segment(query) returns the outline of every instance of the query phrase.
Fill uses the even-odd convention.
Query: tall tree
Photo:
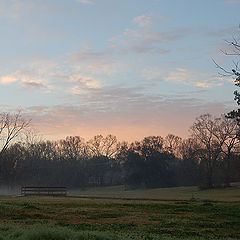
[[[236,145],[236,121],[232,121],[227,119],[223,116],[219,118],[214,117],[209,114],[205,114],[198,117],[191,128],[192,137],[196,139],[200,147],[198,151],[198,156],[200,164],[202,165],[204,170],[207,182],[207,187],[210,188],[214,187],[214,182],[213,182],[217,167],[220,161],[224,158],[224,162],[229,164],[228,157],[230,158],[233,150]],[[229,174],[229,167],[225,170],[225,175]],[[223,153],[225,156],[222,158]]]
[[[174,185],[174,174],[172,171],[173,162],[175,161],[174,155],[166,151],[163,147],[163,138],[159,136],[151,136],[143,139],[142,141],[131,144],[128,150],[125,154],[126,159],[124,163],[124,169],[126,185],[127,184],[134,187],[165,187]]]
[[[195,185],[199,185],[201,182],[201,178],[199,162],[198,153],[201,148],[201,146],[197,140],[198,139],[192,138],[188,138],[183,140],[179,148],[179,154],[181,161],[179,162],[180,164],[179,168],[180,168],[178,175],[179,179],[179,184],[182,185],[191,185],[191,186]]]
[[[12,141],[19,136],[19,135],[23,130],[29,126],[29,121],[23,118],[21,113],[20,111],[14,114],[8,113],[0,113],[0,140],[1,142],[0,155],[4,152]]]
[[[228,50],[226,51],[221,51],[227,56],[235,57],[237,59],[232,63],[234,64],[234,68],[231,70],[226,69],[218,64],[214,61],[214,62],[219,70],[220,68],[220,70],[219,74],[222,76],[230,76],[234,78],[235,80],[235,85],[238,87],[240,87],[240,70],[239,65],[240,47],[240,43],[238,39],[233,37],[232,41],[226,41],[228,45]],[[236,109],[238,110],[233,110],[229,112],[226,116],[228,118],[234,119],[236,120],[239,127],[238,137],[240,137],[240,108]],[[240,92],[236,90],[234,92],[234,99],[237,103],[238,106],[240,106]]]
[[[175,156],[180,158],[180,148],[182,144],[182,138],[181,138],[177,136],[172,134],[169,134],[165,137],[164,142],[164,146],[167,151],[175,155]]]
[[[67,136],[66,139],[58,141],[58,150],[61,154],[63,156],[69,159],[70,160],[77,160],[86,158],[88,154],[86,145],[83,139],[79,136]]]
[[[238,132],[239,128],[236,119],[226,118],[223,115],[222,117],[217,119],[218,123],[214,132],[214,134],[221,146],[221,154],[220,159],[222,162],[222,169],[224,176],[224,186],[229,188],[231,180],[232,160],[239,154],[240,140],[238,137]]]
[[[120,143],[117,139],[116,136],[110,134],[105,137],[104,137],[101,135],[97,135],[95,136],[87,142],[87,147],[91,155],[94,157],[104,156],[109,158],[113,158],[118,152],[120,148]]]

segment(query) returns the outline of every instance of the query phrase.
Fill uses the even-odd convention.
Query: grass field
[[[68,194],[72,196],[89,197],[107,198],[134,199],[141,199],[164,200],[189,200],[193,198],[200,200],[223,201],[240,201],[240,183],[232,183],[232,187],[228,188],[203,190],[199,190],[198,187],[183,187],[165,188],[151,189],[129,190],[125,191],[124,186],[103,187],[93,188],[84,191],[76,190],[71,190]]]
[[[101,240],[110,239],[213,239],[240,239],[240,203],[222,203],[200,202],[191,202],[183,201],[179,202],[163,203],[147,201],[102,200],[84,199],[86,200],[73,199],[27,198],[1,198],[0,205],[0,239],[51,240],[56,239],[97,239]]]
[[[67,197],[65,198],[25,197],[0,197],[0,240],[91,240],[125,240],[136,239],[134,240],[187,239],[199,240],[208,239],[240,239],[240,201],[236,201],[239,194],[238,183],[233,188],[222,190],[209,191],[208,195],[206,191],[199,192],[194,188],[182,188],[128,191],[124,194],[119,187],[114,189],[120,191],[113,196],[114,188],[94,189],[85,192],[92,198]],[[112,197],[125,198],[130,197],[138,200],[107,199],[108,195]],[[206,198],[216,200],[214,201],[199,200],[202,198]],[[98,197],[103,197],[106,199],[94,199],[93,194]],[[192,191],[195,191],[196,197],[192,199]],[[156,199],[154,200],[139,200],[141,198]],[[154,201],[160,197],[165,201]],[[216,202],[218,194],[222,198]],[[75,194],[80,193],[75,190]]]

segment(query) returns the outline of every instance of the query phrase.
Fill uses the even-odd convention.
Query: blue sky
[[[212,60],[216,60],[221,66],[231,69],[234,58],[225,56],[220,51],[230,49],[225,41],[239,36],[239,20],[240,0],[214,0],[208,1],[180,0],[30,0],[0,0],[1,53],[0,58],[0,100],[2,111],[13,111],[20,108],[27,117],[32,119],[32,125],[48,138],[54,139],[71,135],[79,135],[87,139],[97,134],[113,134],[122,140],[134,141],[148,135],[159,135],[164,136],[171,133],[184,137],[188,136],[188,130],[195,118],[204,113],[218,115],[236,108],[233,98],[234,85],[231,77],[221,78]]]

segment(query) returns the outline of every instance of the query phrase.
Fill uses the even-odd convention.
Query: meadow
[[[123,185],[119,186],[101,187],[92,188],[85,190],[70,190],[69,195],[77,197],[96,198],[102,198],[125,199],[136,199],[143,200],[145,199],[169,201],[176,200],[188,200],[194,198],[198,200],[223,201],[240,201],[240,183],[232,183],[230,188],[220,188],[201,190],[196,186],[184,187],[159,188],[151,189],[146,189],[126,190]]]
[[[196,198],[192,193],[195,188],[191,187],[166,189],[145,190],[125,191],[125,196],[121,191],[120,186],[110,200],[107,193],[113,192],[115,188],[95,189],[84,191],[85,195],[81,198],[80,191],[74,190],[75,196],[63,198],[45,197],[26,197],[2,196],[0,199],[0,240],[7,240],[13,239],[26,240],[86,240],[90,239],[97,240],[115,240],[131,239],[140,240],[147,239],[151,240],[164,239],[240,239],[240,192],[239,185],[235,185],[234,187],[229,189],[209,190],[208,194],[204,191],[195,192]],[[154,191],[159,193],[163,191],[171,193],[171,199],[167,196],[154,195]],[[222,196],[222,200],[217,200],[218,195]],[[183,195],[179,196],[179,192],[183,192]],[[219,193],[221,190],[223,195]],[[211,199],[204,198],[206,196]]]

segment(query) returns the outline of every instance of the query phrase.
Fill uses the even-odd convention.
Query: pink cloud
[[[140,95],[132,96],[130,100],[122,98],[118,101],[116,100],[111,104],[108,99],[103,97],[103,103],[93,103],[99,98],[93,98],[91,105],[89,101],[80,106],[61,105],[52,107],[37,106],[26,109],[26,116],[32,119],[33,126],[37,129],[47,138],[55,139],[65,137],[69,135],[78,135],[86,139],[88,139],[95,135],[100,134],[106,135],[111,134],[116,135],[121,140],[134,141],[150,135],[156,135],[165,136],[170,133],[185,137],[189,136],[188,130],[197,116],[210,112],[211,114],[218,115],[225,113],[232,109],[232,104],[231,106],[226,103],[220,103],[205,102],[199,99],[189,98],[185,97],[164,99],[161,96],[157,97],[145,97]]]
[[[84,4],[94,4],[94,2],[89,0],[75,0],[76,2]]]
[[[0,82],[3,84],[9,84],[13,83],[18,82],[24,87],[35,88],[43,88],[48,89],[52,88],[52,85],[40,74],[30,70],[24,71],[26,70],[17,70],[17,71],[11,74],[0,77]]]
[[[216,76],[209,74],[198,72],[199,71],[190,70],[182,68],[178,68],[174,71],[170,72],[168,76],[163,79],[166,81],[168,81],[176,83],[180,83],[188,85],[191,85],[202,88],[209,88],[213,87],[222,86],[223,82],[223,79],[218,76]]]
[[[144,27],[149,25],[152,24],[152,16],[150,15],[144,15],[143,13],[143,15],[136,17],[133,19],[133,22],[137,23],[140,27]]]
[[[19,80],[15,77],[10,75],[5,75],[7,76],[2,76],[0,79],[1,83],[3,84],[7,84],[12,83],[17,81]]]

